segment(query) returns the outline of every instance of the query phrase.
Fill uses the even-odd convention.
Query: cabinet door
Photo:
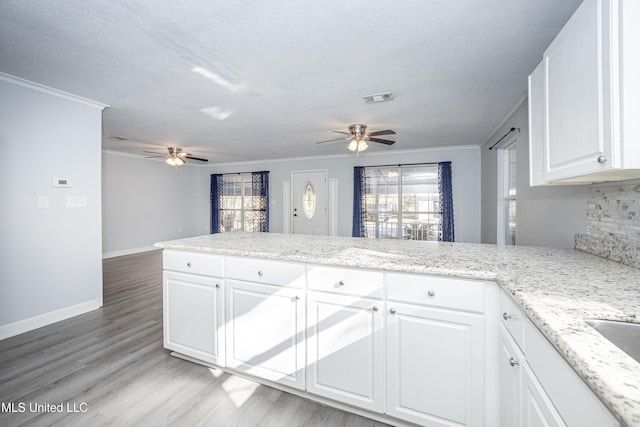
[[[529,139],[530,186],[542,185],[546,183],[545,178],[544,133],[545,128],[544,119],[544,61],[542,61],[531,74],[528,79],[528,97]]]
[[[506,427],[520,427],[522,424],[521,419],[521,401],[522,369],[521,364],[524,363],[524,358],[514,341],[506,330],[503,325],[500,325],[499,330],[500,347],[499,362],[500,388],[500,402],[501,426]]]
[[[384,404],[383,397],[383,305],[382,301],[321,293],[309,292],[308,297],[308,320],[309,324],[307,340],[308,346],[308,391],[323,396],[366,409],[382,413]]]
[[[163,277],[164,347],[182,354],[204,361],[221,366],[225,366],[225,357],[224,298],[224,283],[223,279],[165,271]]]
[[[522,392],[522,403],[523,427],[566,427],[565,423],[553,405],[542,387],[526,363],[522,370],[523,374],[522,379],[523,383]]]
[[[546,181],[575,177],[611,169],[613,162],[610,109],[610,77],[608,69],[605,65],[609,61],[608,36],[608,8],[602,4],[608,5],[608,0],[585,0],[579,7],[553,42],[543,56],[544,69],[545,125],[545,151],[546,155],[545,176]]]
[[[422,425],[431,426],[484,426],[484,319],[483,315],[394,303],[390,303],[386,311],[387,341],[386,351],[387,359],[387,414]]]
[[[227,316],[227,366],[252,375],[299,389],[304,389],[305,367],[304,338],[304,290],[291,288],[227,280],[226,310]]]

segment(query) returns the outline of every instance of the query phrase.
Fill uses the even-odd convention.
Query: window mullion
[[[398,196],[399,200],[398,207],[398,227],[397,231],[398,235],[397,238],[400,239],[402,238],[403,222],[402,220],[403,216],[403,175],[403,171],[401,166],[398,166]]]

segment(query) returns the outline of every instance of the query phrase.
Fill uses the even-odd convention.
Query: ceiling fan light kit
[[[353,124],[348,127],[349,132],[335,130],[332,132],[348,135],[347,137],[336,138],[329,140],[316,142],[316,144],[342,140],[347,142],[347,150],[358,153],[364,151],[369,147],[368,142],[375,142],[387,145],[391,145],[395,144],[395,141],[378,138],[375,136],[384,135],[393,135],[397,133],[390,129],[366,133],[367,125],[361,124]]]
[[[171,166],[178,167],[183,165],[186,163],[186,159],[194,160],[204,162],[208,162],[208,159],[195,157],[189,153],[185,152],[182,148],[176,147],[167,147],[168,154],[158,153],[156,152],[144,151],[145,153],[156,154],[156,156],[149,156],[146,158],[162,157],[166,157],[165,163]]]

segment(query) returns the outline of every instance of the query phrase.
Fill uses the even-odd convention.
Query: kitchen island
[[[578,251],[530,247],[504,247],[492,245],[364,239],[339,237],[289,235],[272,233],[225,233],[159,243],[155,246],[175,251],[213,255],[221,257],[245,257],[253,259],[394,273],[405,273],[497,282],[536,327],[622,424],[628,426],[640,426],[640,364],[616,347],[585,323],[584,319],[606,319],[640,323],[640,271]]]

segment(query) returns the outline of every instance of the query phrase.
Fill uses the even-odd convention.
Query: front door
[[[327,199],[327,171],[301,171],[299,172],[292,172],[292,186],[293,234],[328,235]]]

